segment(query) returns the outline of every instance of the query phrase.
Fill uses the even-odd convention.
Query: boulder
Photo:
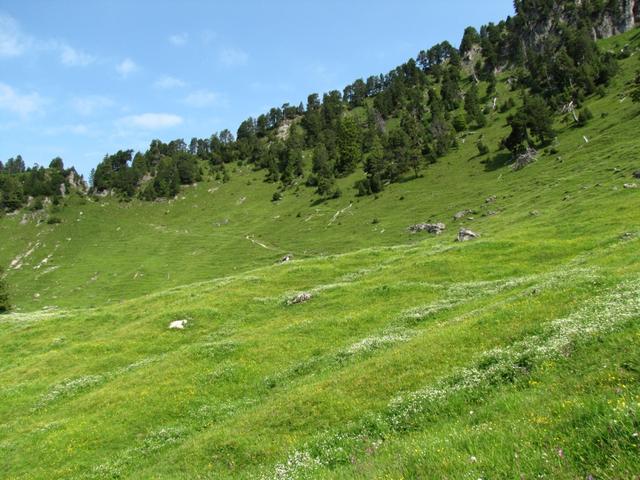
[[[496,201],[496,197],[495,195],[491,195],[485,199],[485,203],[487,204],[494,203]]]
[[[426,232],[428,233],[438,235],[442,233],[445,230],[446,226],[444,223],[437,223],[433,224],[429,223],[420,223],[411,226],[407,229],[412,233]]]
[[[456,213],[453,218],[454,218],[455,221],[460,220],[466,216],[470,214],[474,214],[475,212],[472,210],[466,209]]]
[[[168,328],[171,329],[185,329],[187,325],[188,321],[186,320],[175,320],[170,323]]]
[[[307,292],[301,292],[296,295],[288,301],[288,304],[292,305],[293,304],[299,304],[304,303],[308,301],[312,298],[312,294]]]
[[[635,183],[626,183],[622,186],[626,189],[634,189],[638,188],[638,185]]]
[[[293,260],[293,256],[292,254],[288,254],[286,255],[280,259],[279,263],[285,263],[289,262]]]
[[[480,235],[470,230],[465,228],[461,228],[457,236],[456,241],[461,242],[463,242],[479,238]]]

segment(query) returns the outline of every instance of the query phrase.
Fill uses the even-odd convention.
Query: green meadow
[[[603,95],[585,102],[595,117],[582,129],[557,119],[557,140],[522,171],[511,170],[509,155],[496,146],[508,134],[507,112],[492,111],[486,129],[459,134],[457,149],[423,170],[421,177],[390,185],[379,196],[357,197],[353,185],[358,175],[339,180],[343,196],[322,203],[304,184],[287,190],[279,202],[271,201],[275,187],[245,164],[232,166],[230,182],[205,181],[183,189],[175,200],[150,202],[68,196],[58,224],[47,224],[47,213],[20,212],[0,219],[0,262],[6,269],[14,311],[0,317],[0,479],[299,479],[538,478],[569,479],[631,479],[640,476],[640,188],[625,188],[640,167],[640,107],[624,95],[640,62],[638,29],[601,43],[603,48],[618,49],[630,42],[636,54],[620,62],[621,71]],[[446,223],[443,234],[409,233],[409,225],[427,221]],[[481,235],[470,242],[454,242],[461,226]],[[500,102],[512,95],[503,76],[497,90]],[[492,151],[480,156],[475,144],[480,135]],[[311,299],[298,305],[291,301],[301,292],[311,293]],[[187,320],[185,330],[167,329],[174,320]],[[457,221],[452,217],[464,209],[472,211]],[[287,253],[293,261],[278,262]]]

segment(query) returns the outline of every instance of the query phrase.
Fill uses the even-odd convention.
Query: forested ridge
[[[390,183],[419,176],[423,168],[457,147],[457,135],[462,132],[478,131],[478,154],[507,149],[514,159],[529,148],[549,147],[554,137],[553,118],[560,114],[578,127],[587,124],[592,114],[581,106],[587,97],[602,94],[617,70],[617,60],[630,54],[624,50],[616,52],[601,51],[595,43],[596,37],[634,26],[638,4],[624,0],[573,1],[517,1],[513,4],[517,15],[479,28],[467,27],[458,48],[445,41],[428,49],[387,73],[358,79],[340,91],[309,95],[306,104],[285,104],[241,123],[235,135],[228,128],[207,138],[178,139],[167,143],[154,139],[145,153],[125,149],[106,156],[91,173],[91,191],[96,194],[113,193],[125,199],[135,197],[147,200],[175,196],[181,187],[208,177],[228,181],[231,163],[246,164],[265,172],[264,181],[274,183],[274,200],[278,200],[287,189],[304,185],[315,190],[320,199],[341,196],[335,180],[361,170],[363,175],[354,185],[359,195],[378,194]],[[26,169],[20,156],[0,164],[0,206],[8,212],[27,204],[40,208],[44,197],[59,198],[70,185],[61,159],[54,159],[49,168],[37,167]],[[486,126],[490,111],[511,112],[508,121],[512,132],[498,145],[486,145],[482,138],[482,128]],[[503,75],[519,100],[501,100],[496,94],[497,77]]]

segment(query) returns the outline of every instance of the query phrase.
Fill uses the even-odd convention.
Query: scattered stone
[[[511,168],[515,171],[517,171],[525,167],[534,161],[535,161],[537,155],[537,151],[533,148],[529,147],[526,151],[521,154],[517,156],[515,161]]]
[[[498,214],[500,212],[492,210],[487,212],[486,212],[485,216],[494,216]]]
[[[480,235],[470,230],[465,228],[461,228],[457,236],[456,241],[461,242],[463,242],[479,238]]]
[[[493,203],[495,202],[497,197],[495,195],[491,195],[485,199],[485,203],[488,204]]]
[[[466,209],[456,213],[453,218],[454,218],[455,221],[460,220],[466,216],[470,214],[474,214],[475,212],[472,210]]]
[[[293,256],[292,254],[288,254],[286,255],[280,259],[279,263],[287,263],[293,260]]]
[[[635,238],[635,234],[631,232],[626,232],[621,235],[621,240],[630,240],[634,238]]]
[[[412,233],[418,233],[424,231],[431,234],[439,235],[445,230],[446,226],[444,223],[437,223],[433,224],[429,223],[420,223],[411,226],[407,229]]]
[[[634,189],[638,188],[638,185],[635,183],[626,183],[622,186],[626,189]]]
[[[186,320],[175,320],[177,321],[172,321],[169,325],[168,329],[185,329],[187,325],[188,321]]]
[[[308,301],[312,298],[311,294],[307,292],[301,292],[288,301],[288,304],[292,305],[295,304],[299,304],[304,303]]]

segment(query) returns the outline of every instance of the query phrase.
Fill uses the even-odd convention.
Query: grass
[[[343,179],[344,197],[316,205],[308,189],[286,191],[282,202],[270,202],[274,187],[243,166],[224,185],[202,183],[168,203],[120,203],[110,198],[88,203],[74,197],[58,214],[61,224],[21,223],[22,214],[0,220],[0,262],[8,265],[21,254],[7,275],[18,310],[0,318],[0,475],[8,479],[218,478],[635,478],[640,472],[640,261],[640,191],[621,187],[639,167],[637,134],[639,106],[617,98],[638,65],[636,54],[622,63],[623,71],[604,97],[587,102],[596,118],[581,130],[559,125],[558,154],[544,155],[520,172],[511,171],[494,147],[506,131],[504,114],[495,114],[484,134],[492,154],[478,158],[474,133],[457,150],[423,172],[424,177],[388,187],[380,198],[355,198],[348,188],[355,178]],[[408,225],[429,219],[447,223],[446,233],[437,237],[406,232]],[[452,242],[461,224],[483,235],[468,244]],[[288,301],[303,290],[313,294],[308,302],[291,306]],[[479,212],[456,223],[451,216],[464,208]],[[169,322],[187,318],[186,330],[170,331]],[[293,263],[275,263],[284,253],[294,253]],[[632,41],[636,31],[604,43]],[[500,83],[500,97],[509,95]]]

